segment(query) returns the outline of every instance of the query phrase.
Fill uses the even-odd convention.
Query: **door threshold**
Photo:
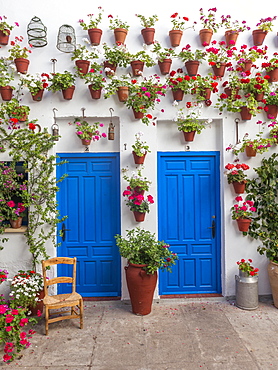
[[[202,294],[182,294],[164,295],[160,295],[160,299],[166,299],[183,298],[194,298],[217,297],[223,297],[223,295],[222,294],[214,293],[204,293]]]
[[[121,297],[83,297],[83,301],[110,301],[121,300]]]

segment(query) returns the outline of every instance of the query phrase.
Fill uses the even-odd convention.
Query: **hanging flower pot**
[[[195,133],[195,131],[187,132],[185,132],[183,131],[184,138],[186,142],[190,142],[194,141]]]
[[[137,119],[142,119],[144,117],[144,113],[140,111],[136,111],[133,107],[132,109],[134,114],[134,118]]]
[[[244,219],[240,218],[236,220],[237,222],[238,227],[239,231],[243,232],[247,232],[251,223],[251,219]]]
[[[184,63],[186,64],[185,65],[188,75],[191,76],[196,76],[198,72],[199,64],[200,64],[199,61],[188,61]]]
[[[224,93],[229,97],[237,95],[239,91],[239,88],[235,88],[228,87],[224,88]]]
[[[155,270],[154,274],[147,274],[143,267],[146,267],[148,265],[142,265],[129,263],[127,267],[125,267],[127,285],[131,302],[132,308],[132,312],[137,315],[146,315],[151,312],[154,293],[156,287],[157,281],[157,273]]]
[[[125,41],[128,31],[126,29],[120,28],[116,28],[115,30],[114,28],[114,33],[115,41],[116,45],[117,43],[124,44],[125,42]]]
[[[170,42],[172,47],[176,47],[180,45],[181,40],[183,33],[183,31],[181,30],[170,30],[169,32]]]
[[[262,101],[264,97],[264,93],[263,92],[261,93],[255,93],[255,95],[254,96],[256,101],[261,102]]]
[[[109,61],[104,61],[104,69],[107,77],[108,76],[112,76],[114,75],[117,68],[117,65],[107,62]],[[109,69],[110,70],[105,70],[105,69]]]
[[[15,229],[17,229],[21,227],[22,225],[22,217],[19,217],[15,220],[10,220],[11,227]]]
[[[126,86],[121,86],[123,87],[118,87],[117,92],[118,98],[120,102],[124,102],[128,99],[129,93],[129,88]]]
[[[90,40],[91,44],[94,46],[96,46],[100,44],[100,42],[102,34],[102,30],[97,28],[91,28],[93,29],[88,29],[88,33]]]
[[[145,219],[145,213],[142,213],[137,211],[133,211],[135,220],[137,222],[143,222]]]
[[[243,73],[244,72],[248,72],[250,71],[253,64],[254,63],[250,60],[246,60],[243,64],[244,64],[242,68]]]
[[[276,119],[278,114],[278,107],[276,105],[270,104],[272,105],[266,105],[267,109],[267,118],[270,119]]]
[[[270,77],[268,81],[271,82],[277,82],[278,80],[278,68],[276,68],[268,72],[268,74]]]
[[[235,45],[237,40],[238,36],[239,33],[235,31],[231,30],[229,30],[225,32],[226,45],[228,46],[232,46]]]
[[[165,59],[162,61],[158,61],[158,65],[160,69],[161,74],[164,75],[169,74],[170,72],[172,61],[171,59]]]
[[[254,147],[248,146],[245,147],[245,152],[247,157],[255,157],[256,155],[256,150],[254,149],[252,148]]]
[[[144,152],[146,153],[142,156],[138,156],[134,151],[132,152],[135,164],[143,164],[145,160],[146,154],[148,152]]]
[[[213,65],[212,67],[214,75],[217,77],[223,77],[225,73],[226,67],[226,63],[218,63],[217,65]],[[219,66],[219,67],[217,66],[218,64]]]
[[[253,30],[252,34],[253,38],[253,42],[254,46],[258,46],[263,44],[265,38],[268,32],[260,29],[256,30]]]
[[[102,88],[95,90],[93,89],[94,85],[92,84],[88,85],[88,86],[92,99],[100,99],[101,95]]]
[[[85,74],[87,74],[89,69],[90,63],[89,61],[85,60],[76,60],[75,63],[77,67],[79,72],[84,75]]]
[[[210,45],[211,39],[213,34],[213,30],[209,29],[203,29],[199,31],[199,35],[202,46],[206,46]]]
[[[14,61],[17,71],[18,72],[24,74],[26,74],[27,73],[30,61],[28,59],[24,58],[16,58]]]
[[[0,86],[0,91],[1,97],[3,101],[10,101],[12,99],[13,93],[13,89],[9,86]]]
[[[131,65],[133,76],[141,76],[144,68],[144,62],[143,62],[139,60],[135,61],[133,61],[132,60]]]
[[[173,90],[172,88],[172,92],[174,100],[178,101],[182,101],[184,96],[184,91],[180,89]]]
[[[145,192],[146,191],[139,186],[137,186],[133,189],[135,193],[139,194],[144,195]]]
[[[241,106],[240,116],[241,114],[241,119],[244,120],[251,120],[252,116],[252,114],[250,112],[249,108],[247,106],[243,106],[242,108]]]
[[[82,145],[83,145],[87,146],[91,144],[92,139],[81,139]]]
[[[8,45],[9,41],[10,31],[9,29],[5,29],[4,32],[5,30],[5,34],[2,29],[1,31],[0,29],[0,45]]]
[[[245,180],[240,182],[236,181],[232,182],[234,189],[234,190],[236,194],[243,194],[245,191],[246,183],[247,181]]]
[[[75,88],[74,84],[73,86],[71,86],[66,89],[62,90],[63,98],[66,100],[70,100],[72,99]]]
[[[211,90],[210,88],[204,88],[202,92],[201,91],[201,96],[206,100],[210,100],[212,91]]]
[[[32,99],[35,101],[41,101],[43,96],[44,90],[45,89],[43,89],[39,90],[36,94],[30,94],[32,95]]]
[[[144,41],[147,45],[149,45],[153,44],[154,40],[155,30],[154,28],[145,28],[141,30],[141,33],[143,37]]]

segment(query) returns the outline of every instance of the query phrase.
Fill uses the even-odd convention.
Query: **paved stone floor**
[[[152,313],[146,316],[137,316],[132,313],[129,302],[123,301],[97,302],[85,302],[85,321],[84,330],[79,330],[78,321],[66,321],[50,324],[49,336],[44,335],[44,318],[35,327],[36,332],[32,339],[32,345],[22,352],[22,357],[8,365],[0,362],[0,369],[19,369],[38,370],[43,369],[66,370],[88,369],[97,370],[185,370],[205,369],[238,370],[247,369],[278,370],[278,310],[273,305],[271,301],[260,302],[259,308],[253,311],[248,311],[237,308],[232,300],[216,299],[183,299],[154,301]]]

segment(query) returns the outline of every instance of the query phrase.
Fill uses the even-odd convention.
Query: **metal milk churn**
[[[236,287],[236,306],[242,309],[249,310],[254,310],[258,308],[258,276],[250,276],[245,272],[239,269],[239,276],[235,275]]]

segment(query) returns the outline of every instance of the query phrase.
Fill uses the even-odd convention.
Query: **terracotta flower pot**
[[[244,219],[240,218],[236,220],[237,222],[238,227],[239,231],[243,232],[247,232],[251,223],[251,220],[249,219]]]
[[[8,45],[9,41],[10,31],[9,29],[5,29],[5,34],[1,29],[0,32],[0,45]]]
[[[157,271],[153,274],[147,274],[143,267],[146,267],[146,265],[141,265],[133,264],[129,263],[127,267],[125,267],[127,285],[131,302],[132,308],[132,312],[137,315],[146,315],[150,313],[152,308],[153,297],[157,282]]]
[[[95,46],[99,45],[100,43],[101,38],[102,34],[102,30],[97,28],[91,28],[93,29],[88,29],[88,34],[92,45]]]
[[[170,42],[172,47],[176,47],[180,45],[181,40],[183,33],[183,31],[179,30],[170,30],[169,32]]]
[[[268,72],[268,74],[270,77],[269,82],[277,82],[278,80],[278,68],[276,68]]]
[[[155,30],[154,28],[145,28],[141,30],[141,33],[143,37],[144,41],[147,45],[149,45],[153,44],[154,40]]]
[[[18,72],[24,74],[26,74],[27,73],[30,62],[28,59],[24,58],[16,58],[14,61],[17,71]]]
[[[254,46],[258,46],[263,44],[265,38],[268,32],[260,29],[256,30],[253,30],[252,34],[253,38],[253,42]]]
[[[130,63],[131,65],[133,76],[141,76],[144,68],[144,62],[143,62],[139,60],[135,61],[133,61]]]
[[[36,101],[41,101],[43,96],[44,90],[45,89],[43,89],[39,90],[36,94],[31,94],[33,100]]]
[[[118,98],[120,102],[124,102],[128,99],[129,93],[129,88],[126,86],[121,86],[123,87],[118,87],[117,92]]]
[[[185,65],[188,75],[191,76],[196,76],[198,72],[199,64],[200,64],[199,61],[188,61],[184,63],[186,64]]]
[[[17,229],[21,227],[22,225],[22,219],[24,218],[20,217],[19,217],[15,220],[11,220],[9,221],[11,225],[12,228]]]
[[[92,99],[100,99],[101,95],[102,88],[95,90],[93,89],[93,85],[91,84],[89,85],[88,86]]]
[[[169,74],[170,72],[171,67],[172,63],[172,60],[170,59],[165,59],[162,61],[158,61],[158,65],[160,69],[161,74],[164,75]]]
[[[247,157],[255,157],[256,155],[256,150],[249,146],[246,146],[245,148],[245,152]]]
[[[186,142],[190,142],[194,141],[195,133],[195,131],[190,131],[192,132],[183,132],[184,138]]]
[[[144,113],[140,111],[136,111],[133,107],[132,109],[134,114],[134,118],[137,119],[142,119],[144,117]]]
[[[134,151],[132,152],[135,164],[142,164],[144,163],[147,152],[144,152],[146,153],[142,156],[138,156]]]
[[[184,91],[180,89],[174,90],[172,88],[172,92],[174,100],[178,101],[182,101],[184,96]]]
[[[204,97],[205,100],[210,100],[212,91],[211,90],[210,88],[203,88],[205,89],[201,92],[201,96]]]
[[[242,108],[241,106],[240,116],[241,114],[241,119],[244,120],[251,120],[252,116],[252,114],[251,114],[249,109],[245,106],[243,106]]]
[[[89,61],[83,60],[76,60],[75,63],[77,67],[79,72],[84,75],[85,74],[87,74],[89,69],[90,63]]]
[[[112,76],[114,75],[117,68],[117,65],[109,63],[108,61],[104,61],[104,69],[108,68],[109,69],[111,70],[105,71],[106,76]]]
[[[81,139],[82,145],[83,145],[87,146],[91,144],[92,139]]]
[[[264,93],[263,92],[261,93],[255,93],[255,95],[254,96],[256,101],[261,102],[262,101],[264,97]]]
[[[12,99],[13,93],[13,89],[9,86],[0,86],[0,91],[1,97],[3,101],[10,101]]]
[[[115,43],[119,43],[124,44],[128,31],[125,29],[121,28],[118,28],[114,29],[114,31]]]
[[[217,65],[213,65],[212,68],[215,76],[219,77],[223,77],[225,73],[226,67],[226,63],[219,63],[220,65],[218,68]]]
[[[278,114],[278,107],[275,105],[268,105],[266,106],[268,109],[266,113],[267,113],[267,118],[270,119],[276,119]]]
[[[232,182],[234,189],[235,193],[238,194],[243,194],[245,191],[246,184],[246,180],[245,180],[241,182],[236,181]]]
[[[63,98],[66,100],[71,100],[73,96],[75,88],[75,86],[73,85],[68,88],[63,90],[62,89]]]
[[[239,91],[239,88],[233,88],[228,87],[224,88],[224,93],[229,97],[237,95]]]
[[[254,63],[250,60],[246,60],[244,63],[244,67],[243,65],[242,70],[244,72],[246,72],[250,71],[253,64]]]
[[[145,213],[142,213],[137,211],[133,211],[134,217],[136,222],[143,222],[145,219]]]
[[[209,29],[203,29],[199,31],[199,36],[201,43],[203,46],[207,46],[210,45],[211,39],[213,34],[213,30]]]
[[[227,30],[225,33],[226,44],[227,46],[231,46],[235,45],[237,40],[238,36],[239,33],[232,30]]]

